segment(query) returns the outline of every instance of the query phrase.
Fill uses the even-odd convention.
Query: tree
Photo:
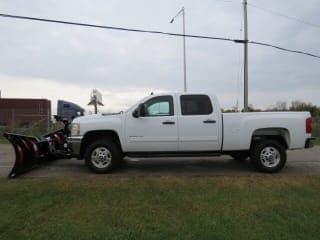
[[[286,111],[287,109],[287,102],[283,101],[277,101],[276,104],[275,109],[278,111]]]
[[[290,111],[307,111],[311,113],[312,117],[320,116],[320,107],[316,107],[318,106],[311,104],[313,103],[306,103],[302,101],[296,100],[297,101],[292,101],[291,104]]]

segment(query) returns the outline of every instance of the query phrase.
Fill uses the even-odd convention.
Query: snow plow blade
[[[4,133],[4,137],[11,143],[14,149],[15,153],[15,162],[13,167],[8,176],[8,178],[14,178],[20,175],[29,171],[39,165],[48,161],[57,159],[62,158],[71,158],[71,151],[68,149],[65,134],[65,129],[63,129],[50,133],[40,138],[32,136],[29,136],[11,133]]]

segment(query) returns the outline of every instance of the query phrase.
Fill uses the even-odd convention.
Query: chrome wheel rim
[[[111,152],[105,147],[98,147],[93,150],[91,154],[91,161],[93,165],[97,168],[105,168],[109,166],[111,164],[112,156]]]
[[[264,148],[263,148],[260,154],[260,159],[262,164],[266,167],[270,168],[275,167],[280,163],[281,157],[280,153],[277,148],[271,147],[266,147]]]

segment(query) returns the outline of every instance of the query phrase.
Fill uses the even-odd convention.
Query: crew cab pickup
[[[250,158],[252,164],[257,170],[269,173],[273,173],[282,169],[286,162],[286,150],[308,148],[313,146],[313,139],[311,135],[312,120],[309,112],[268,112],[222,113],[218,100],[214,95],[202,93],[166,93],[146,97],[124,112],[112,115],[99,114],[80,117],[74,119],[71,125],[71,134],[68,140],[74,154],[80,159],[84,159],[87,166],[96,173],[105,173],[109,172],[121,164],[122,160],[125,156],[134,157],[209,156],[230,155],[236,159],[243,160]]]

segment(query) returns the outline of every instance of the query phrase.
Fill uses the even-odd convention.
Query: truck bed
[[[306,138],[311,137],[311,134],[306,134],[305,125],[306,118],[310,117],[310,113],[306,112],[251,112],[247,113],[222,113],[223,123],[223,138],[222,149],[223,151],[236,150],[244,150],[249,149],[252,137],[263,133],[273,135],[280,132],[286,140],[288,149],[293,149],[304,148]]]

